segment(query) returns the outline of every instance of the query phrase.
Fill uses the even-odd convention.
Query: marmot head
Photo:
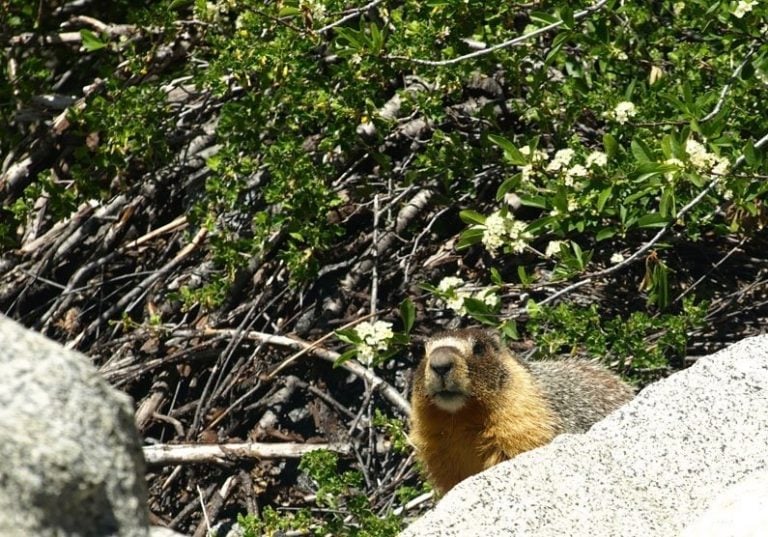
[[[442,332],[432,337],[425,344],[425,355],[416,371],[414,393],[425,398],[442,410],[451,413],[458,412],[471,398],[480,403],[495,400],[494,393],[501,391],[508,381],[509,370],[506,362],[513,359],[494,331],[481,329],[465,329]]]

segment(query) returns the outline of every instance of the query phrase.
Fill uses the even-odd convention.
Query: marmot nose
[[[455,360],[452,353],[444,352],[433,352],[430,357],[429,364],[434,373],[440,377],[443,377],[449,373],[454,366]]]

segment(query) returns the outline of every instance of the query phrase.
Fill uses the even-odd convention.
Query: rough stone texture
[[[768,531],[768,470],[754,474],[728,488],[724,492],[717,496],[708,509],[696,520],[685,529],[680,537],[764,537]]]
[[[113,389],[102,379],[84,356],[71,351],[0,316],[0,535],[5,537],[24,536],[146,536],[148,525],[147,501],[142,454],[129,398]]]
[[[699,360],[694,366],[646,388],[636,398],[582,435],[562,435],[546,446],[519,456],[459,484],[431,511],[404,531],[403,536],[525,535],[530,536],[677,536],[705,512],[725,488],[768,468],[768,335],[746,339],[716,354]]]

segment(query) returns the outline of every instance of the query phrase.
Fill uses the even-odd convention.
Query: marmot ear
[[[497,331],[493,330],[487,330],[488,343],[492,346],[495,351],[500,351],[502,347],[502,344],[500,335]]]

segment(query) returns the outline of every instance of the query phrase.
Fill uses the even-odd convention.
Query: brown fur
[[[580,432],[631,397],[633,391],[614,375],[595,365],[582,361],[538,362],[529,366],[518,361],[491,330],[468,329],[440,333],[427,342],[427,353],[416,370],[412,399],[411,440],[433,486],[439,494],[444,494],[463,479],[523,452],[548,443],[560,432]]]

